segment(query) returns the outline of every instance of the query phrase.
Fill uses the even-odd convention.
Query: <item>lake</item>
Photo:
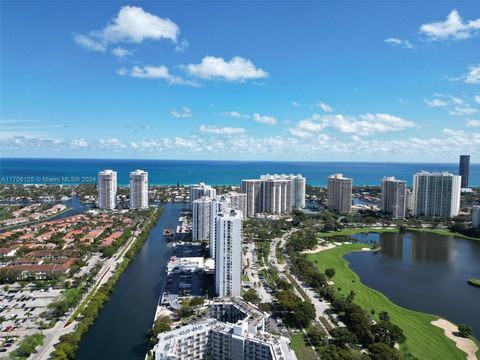
[[[382,249],[377,252],[359,252],[347,254],[344,258],[350,263],[349,267],[360,276],[362,283],[383,293],[395,303],[409,309],[429,313],[443,317],[455,323],[466,323],[472,326],[476,336],[480,338],[480,288],[466,284],[469,278],[480,278],[480,241],[471,240],[422,232],[408,232],[404,234],[384,233],[357,234],[352,237],[359,241],[380,243]]]

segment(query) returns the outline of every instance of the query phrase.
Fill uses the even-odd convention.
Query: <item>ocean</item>
[[[239,185],[242,179],[257,178],[262,174],[271,173],[300,173],[306,177],[308,185],[326,186],[327,177],[334,173],[341,173],[348,177],[353,178],[353,185],[379,185],[381,180],[385,176],[394,176],[399,179],[406,180],[409,186],[412,182],[413,174],[420,171],[447,171],[458,175],[458,164],[424,163],[320,162],[243,161],[164,160],[79,159],[0,158],[0,184],[16,183],[39,184],[66,184],[95,183],[98,171],[105,169],[112,169],[117,171],[118,185],[123,186],[128,184],[130,170],[141,169],[149,172],[149,183],[157,185],[172,185],[177,183],[184,185],[201,182],[213,185]],[[480,186],[480,164],[470,164],[470,186]]]

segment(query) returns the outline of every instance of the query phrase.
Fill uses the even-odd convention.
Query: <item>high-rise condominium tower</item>
[[[274,213],[278,214],[285,213],[289,213],[294,209],[299,209],[305,207],[305,194],[306,180],[302,175],[269,174],[263,175],[259,179],[242,180],[242,192],[247,195],[246,206],[246,216],[252,216],[258,213]]]
[[[472,207],[472,227],[476,228],[480,228],[480,205],[476,205]]]
[[[438,217],[452,217],[458,215],[460,207],[461,177],[447,172],[438,173],[421,172],[414,175],[413,182],[413,212],[414,216]]]
[[[98,207],[102,209],[114,209],[116,205],[117,178],[117,173],[114,171],[109,169],[98,172],[98,181],[97,185],[98,189]]]
[[[203,196],[199,199],[193,201],[192,208],[192,237],[194,241],[210,240],[211,219],[212,213],[212,199],[207,196]]]
[[[327,201],[328,207],[332,210],[342,214],[348,213],[351,211],[352,195],[352,179],[343,177],[343,174],[335,174],[328,177],[327,197]]]
[[[135,170],[130,173],[130,207],[133,209],[144,209],[148,208],[148,173],[142,170]]]
[[[469,186],[469,177],[470,159],[470,155],[460,155],[459,168],[459,174],[461,177],[461,188],[468,188]]]
[[[211,198],[211,199],[215,198],[216,194],[216,189],[204,183],[200,183],[198,184],[190,185],[189,188],[189,201],[190,209],[192,209],[193,211],[192,205],[195,200],[199,199],[203,196],[207,196]]]
[[[215,224],[215,232],[216,236],[215,243],[216,247],[215,258],[216,291],[219,297],[232,297],[241,295],[242,248],[243,237],[242,228],[242,215],[240,211],[231,209],[225,209],[224,211],[216,215]]]
[[[392,216],[392,218],[404,218],[406,210],[406,181],[397,180],[393,177],[384,177],[381,184],[381,209],[384,214],[388,214]]]

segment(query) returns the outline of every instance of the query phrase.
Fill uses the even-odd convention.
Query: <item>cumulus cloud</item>
[[[466,122],[466,126],[469,127],[480,127],[480,120],[475,120],[471,119],[473,120],[467,120]]]
[[[420,29],[420,33],[424,34],[429,40],[463,40],[471,37],[477,35],[480,29],[480,18],[464,22],[457,10],[452,10],[445,21],[440,21],[421,25]]]
[[[207,125],[201,125],[199,129],[201,132],[208,133],[216,134],[229,135],[245,134],[245,129],[243,128],[223,127],[218,127]]]
[[[194,81],[182,78],[182,77],[171,74],[166,66],[162,65],[158,66],[135,66],[130,69],[124,68],[117,70],[117,74],[124,76],[128,76],[137,78],[150,79],[162,79],[172,84],[184,85],[196,87],[200,85]]]
[[[397,46],[406,49],[412,49],[414,48],[411,42],[407,40],[403,40],[398,38],[388,38],[384,40],[386,44],[393,46]]]
[[[121,47],[117,47],[113,49],[112,48],[111,52],[113,55],[119,58],[123,58],[127,56],[132,54],[132,52],[128,50]]]
[[[463,77],[465,83],[474,84],[480,84],[480,65],[476,65],[478,66],[473,66],[469,67],[469,71]]]
[[[446,107],[450,103],[442,99],[436,98],[435,99],[429,100],[424,100],[425,103],[430,107]]]
[[[333,112],[333,111],[332,107],[327,104],[323,102],[319,102],[316,104],[316,108],[317,107],[321,108],[324,112]]]
[[[295,136],[302,137],[308,137],[307,133],[319,133],[327,129],[331,129],[343,133],[360,135],[361,136],[367,136],[376,133],[390,132],[403,130],[409,128],[418,127],[415,123],[393,115],[381,113],[373,114],[368,113],[359,116],[329,115],[323,115],[315,114],[308,118],[299,122],[295,128],[290,129],[290,133]]]
[[[190,64],[185,66],[186,71],[191,75],[202,79],[211,80],[216,80],[235,81],[242,82],[247,80],[264,78],[268,77],[268,73],[260,68],[257,68],[250,60],[237,56],[233,57],[230,61],[225,61],[222,57],[205,56],[200,64]]]
[[[470,107],[455,107],[448,112],[452,115],[460,116],[465,115],[470,115],[478,112],[478,110],[474,108]]]
[[[278,121],[277,120],[274,116],[268,115],[262,115],[258,113],[249,114],[241,113],[237,111],[232,111],[225,113],[225,115],[233,118],[242,119],[250,119],[256,122],[269,125],[276,125]]]
[[[107,48],[109,44],[124,43],[140,43],[146,40],[155,40],[166,39],[176,43],[181,29],[173,22],[167,18],[163,18],[145,11],[141,7],[131,6],[123,6],[120,10],[115,18],[101,30],[95,30],[85,34],[76,34],[74,37],[75,42],[86,49],[104,52]]]
[[[180,109],[182,110],[175,110],[175,109],[170,111],[171,116],[172,116],[175,118],[189,118],[193,117],[193,114],[190,108],[184,106]]]

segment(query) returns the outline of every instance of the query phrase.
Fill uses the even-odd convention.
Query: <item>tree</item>
[[[201,297],[195,297],[190,300],[190,305],[194,307],[198,306],[202,306],[204,303],[204,299]]]
[[[389,312],[383,311],[379,313],[379,319],[382,321],[390,322],[390,317],[388,313]]]
[[[472,334],[472,328],[470,325],[464,324],[460,324],[458,327],[459,332],[461,336],[467,338],[471,336]]]
[[[325,344],[325,340],[327,339],[327,334],[324,332],[323,328],[319,325],[317,324],[312,326],[308,332],[308,336],[313,346],[317,347]]]
[[[155,338],[159,335],[158,334],[163,332],[170,331],[171,327],[171,320],[169,316],[161,316],[156,319],[154,324],[151,330],[150,331],[150,335]]]
[[[245,292],[244,293],[242,296],[243,297],[245,301],[255,304],[257,304],[260,302],[260,298],[255,290],[251,289],[250,289]]]
[[[402,329],[396,325],[395,325],[390,322],[384,321],[380,321],[379,323],[372,326],[372,332],[377,343],[385,343],[391,347],[392,347],[397,343],[401,344],[405,342],[406,338],[404,334]]]
[[[329,280],[334,277],[334,276],[336,272],[334,268],[327,268],[325,271],[325,275],[327,276]]]
[[[346,302],[353,303],[354,299],[355,299],[356,293],[352,290],[351,290],[346,299]]]
[[[186,318],[191,316],[194,312],[192,308],[189,304],[185,304],[177,311],[177,315],[181,318]]]
[[[333,338],[332,342],[335,345],[342,348],[346,348],[349,344],[353,344],[357,343],[357,339],[355,335],[346,328],[344,327],[337,327],[331,331],[331,335]]]
[[[393,348],[384,343],[374,343],[369,346],[368,349],[372,360],[399,360],[400,358],[397,350]]]

